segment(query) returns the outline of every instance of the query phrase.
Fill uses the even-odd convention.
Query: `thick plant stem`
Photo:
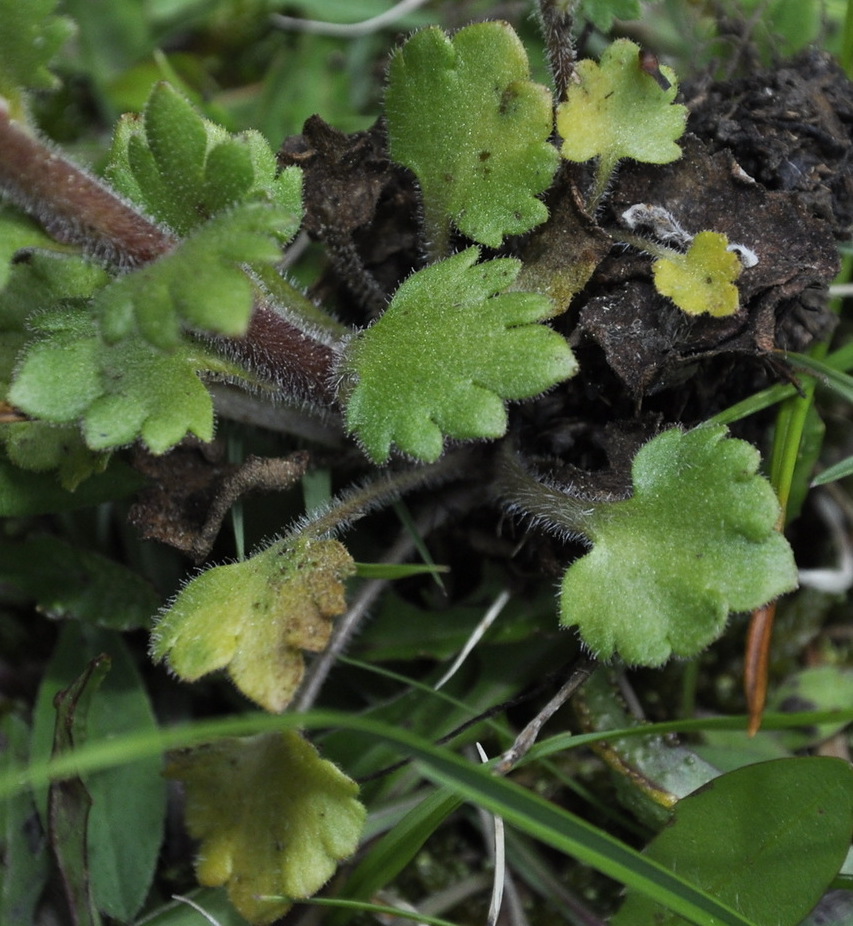
[[[217,339],[217,343],[230,359],[247,368],[285,394],[312,403],[328,406],[335,405],[335,389],[332,373],[338,360],[338,352],[331,342],[316,332],[305,332],[279,313],[271,305],[257,301],[246,334],[241,338]]]
[[[59,153],[48,146],[24,126],[10,117],[7,101],[0,96],[0,189],[5,197],[37,219],[54,238],[63,243],[80,245],[95,257],[123,268],[130,268],[153,260],[169,252],[178,243],[172,235],[141,215],[106,186]]]
[[[78,245],[95,258],[128,271],[168,254],[177,245],[177,239],[115,194],[109,187],[48,146],[24,126],[10,118],[7,102],[0,96],[0,194],[38,220],[52,236],[62,243]],[[259,300],[244,337],[215,340],[226,355],[256,372],[287,394],[329,406],[335,403],[332,375],[337,357],[331,332],[324,334],[308,326],[304,329]]]

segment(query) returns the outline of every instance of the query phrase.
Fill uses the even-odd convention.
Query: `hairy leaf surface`
[[[717,426],[682,432],[676,429],[663,432],[640,449],[633,463],[634,495],[630,499],[600,506],[592,516],[593,549],[570,566],[562,582],[561,619],[565,625],[577,626],[586,645],[599,657],[606,660],[617,654],[628,663],[657,667],[673,655],[691,658],[721,634],[730,611],[749,611],[796,587],[797,571],[789,545],[775,527],[780,508],[769,483],[757,473],[759,453],[747,442],[726,437],[726,428]]]
[[[161,352],[139,337],[129,337],[113,345],[104,341],[97,322],[84,310],[47,313],[39,318],[38,330],[41,335],[27,350],[8,396],[12,403],[34,417],[57,423],[80,422],[88,448],[103,451],[141,439],[154,453],[163,453],[191,432],[204,441],[213,438],[213,412],[211,396],[199,379],[196,371],[216,362],[196,346],[182,345],[170,353]]]
[[[196,866],[199,881],[206,886],[227,885],[229,896],[237,909],[253,924],[266,924],[283,915],[295,900],[312,896],[331,877],[340,861],[355,852],[365,817],[364,807],[357,801],[358,786],[329,762],[320,758],[315,748],[296,731],[287,731],[237,739],[223,739],[173,757],[167,773],[185,784],[187,796],[187,824],[191,834],[202,842]]]
[[[502,437],[508,422],[503,400],[529,398],[574,375],[577,364],[564,338],[539,322],[554,314],[549,298],[535,293],[501,292],[516,279],[521,262],[507,258],[476,264],[480,251],[473,247],[414,274],[400,287],[386,312],[372,327],[360,333],[347,348],[345,366],[355,384],[346,407],[347,428],[356,435],[371,458],[378,464],[388,459],[392,442],[404,452],[431,463],[441,455],[445,435],[456,439]]]
[[[672,103],[677,93],[677,78],[671,68],[661,65],[660,72],[669,87],[665,90],[653,76],[641,68],[640,47],[625,38],[611,44],[604,52],[599,63],[589,60],[579,61],[575,68],[576,82],[570,83],[566,99],[557,109],[557,128],[563,139],[561,154],[568,160],[582,162],[598,156],[609,174],[619,159],[628,158],[650,163],[668,163],[680,157],[681,151],[676,141],[684,131],[687,113],[686,107]]]
[[[287,212],[258,203],[247,203],[221,213],[196,230],[171,253],[118,279],[96,295],[95,309],[102,319],[105,336],[114,341],[133,333],[135,325],[146,341],[167,351],[180,343],[181,327],[188,326],[229,336],[238,336],[246,332],[257,289],[243,269],[244,265],[272,265],[281,259],[280,242],[291,227],[291,216]]]
[[[293,236],[301,219],[301,170],[289,167],[278,175],[275,156],[265,139],[255,130],[233,135],[197,112],[193,105],[167,83],[160,83],[153,90],[141,117],[130,115],[123,117],[117,129],[106,174],[114,187],[182,237],[223,210],[243,202],[258,201],[279,207],[285,217],[279,232],[284,240]]]
[[[386,102],[391,158],[415,171],[422,189],[429,233],[451,221],[467,236],[492,248],[500,245],[505,235],[525,232],[547,219],[547,209],[538,197],[550,184],[560,158],[549,141],[553,123],[550,91],[531,81],[526,53],[516,33],[504,22],[485,22],[463,28],[451,38],[436,27],[418,32],[391,61]]]
[[[226,666],[233,681],[244,694],[269,711],[281,712],[291,700],[304,673],[303,651],[319,652],[326,647],[331,633],[331,618],[345,611],[343,579],[355,571],[354,563],[344,547],[336,540],[285,539],[243,562],[215,567],[196,577],[183,589],[156,625],[151,653],[156,660],[166,660],[171,670],[189,682]]]

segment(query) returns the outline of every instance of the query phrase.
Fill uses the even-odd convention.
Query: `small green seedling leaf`
[[[245,202],[261,202],[278,207],[283,212],[280,233],[285,240],[295,234],[301,219],[301,170],[290,167],[279,174],[274,154],[265,139],[256,131],[232,135],[197,112],[193,105],[164,81],[153,88],[142,117],[127,115],[118,125],[106,174],[113,186],[179,235],[184,236],[220,212]]]
[[[813,757],[780,759],[749,765],[722,776],[677,803],[674,820],[647,848],[645,854],[731,906],[759,926],[798,926],[824,893],[845,860],[853,827],[853,773],[848,762],[833,758]],[[633,926],[653,923],[657,926],[681,926],[689,921],[631,890],[627,900],[612,921],[612,926]]]
[[[97,295],[94,307],[102,319],[104,334],[113,341],[133,333],[133,321],[148,342],[164,350],[171,350],[180,344],[181,325],[234,337],[244,334],[249,322],[257,289],[244,271],[243,266],[272,266],[281,259],[280,246],[291,230],[291,215],[286,211],[260,203],[247,203],[219,214],[196,230],[173,251],[153,263],[120,277]]]
[[[168,769],[169,776],[184,782],[187,798],[186,820],[190,834],[202,842],[196,866],[198,881],[205,886],[227,885],[230,901],[251,924],[268,924],[284,914],[295,900],[311,897],[331,877],[340,861],[355,852],[366,814],[357,798],[358,786],[329,762],[320,758],[315,748],[294,730],[238,739],[224,739],[174,757]]]
[[[212,568],[189,582],[161,617],[153,633],[152,656],[157,660],[166,660],[171,670],[189,682],[226,666],[233,681],[245,695],[270,712],[280,712],[289,704],[304,674],[303,651],[318,652],[326,648],[331,632],[331,618],[345,611],[343,579],[356,571],[351,557],[337,540],[296,539],[280,541],[244,562]]]
[[[564,338],[539,322],[553,314],[553,303],[541,294],[517,292],[501,293],[517,277],[521,262],[506,258],[477,264],[479,249],[471,248],[416,273],[401,285],[381,319],[350,342],[344,365],[354,386],[346,404],[347,428],[358,437],[370,457],[379,464],[387,460],[393,442],[404,452],[425,461],[435,461],[442,453],[444,436],[462,439],[501,437],[508,426],[504,400],[530,398],[575,374],[576,362]]]
[[[696,235],[685,254],[673,254],[655,261],[653,267],[654,280],[657,291],[671,299],[685,312],[690,315],[709,314],[714,317],[725,317],[737,312],[739,305],[739,295],[735,282],[741,274],[742,265],[736,253],[728,249],[728,238],[723,234],[704,230]]]
[[[428,239],[438,254],[444,253],[450,220],[467,236],[490,247],[499,247],[505,235],[524,233],[547,219],[547,208],[537,197],[550,186],[559,158],[549,140],[553,124],[551,94],[545,87],[531,82],[525,49],[510,26],[502,22],[485,22],[463,28],[451,38],[435,26],[415,34],[391,60],[386,104],[391,158],[415,171],[423,194]]]
[[[112,344],[104,342],[97,322],[85,311],[69,310],[47,313],[38,319],[39,338],[25,351],[8,399],[26,413],[49,422],[66,423],[80,421],[87,447],[100,451],[120,447],[140,438],[153,453],[164,453],[191,432],[204,441],[212,439],[214,422],[211,396],[197,376],[198,369],[215,368],[216,361],[197,346],[182,345],[170,353],[162,353],[137,336]]]
[[[797,571],[788,542],[775,528],[780,508],[770,485],[757,471],[760,455],[750,443],[726,437],[726,428],[717,425],[684,432],[675,429],[663,432],[640,449],[633,463],[633,498],[595,507],[588,533],[595,547],[569,567],[562,582],[561,623],[577,627],[587,647],[603,660],[617,653],[630,665],[659,666],[673,655],[691,658],[721,635],[730,611],[751,611],[797,586]]]
[[[73,22],[65,17],[55,15],[57,0],[29,0],[23,3],[12,0],[0,0],[0,95],[9,99],[12,118],[21,119],[25,114],[22,90],[53,90],[59,83],[47,66],[74,31]]]
[[[579,61],[575,69],[575,79],[569,86],[566,100],[557,107],[556,125],[563,142],[560,152],[565,159],[578,162],[599,158],[593,201],[597,203],[620,159],[628,158],[647,163],[664,164],[681,157],[681,150],[676,141],[683,134],[687,116],[687,107],[673,103],[677,90],[677,79],[671,68],[662,65],[658,74],[652,75],[642,68],[639,46],[627,39],[620,39],[611,44],[604,52],[599,63],[589,60]]]

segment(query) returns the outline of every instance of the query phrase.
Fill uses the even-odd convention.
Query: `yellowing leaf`
[[[312,896],[333,874],[340,860],[356,851],[366,812],[357,799],[358,786],[329,762],[320,758],[315,748],[294,730],[239,739],[224,739],[175,757],[166,774],[183,782],[187,791],[186,822],[192,836],[202,841],[196,867],[199,883],[208,886],[227,885],[229,897],[237,910],[253,924],[266,924],[283,915],[291,905],[291,900]]]
[[[686,254],[657,259],[653,267],[655,286],[660,293],[668,297],[689,315],[709,314],[717,318],[732,315],[738,310],[739,302],[738,290],[734,283],[741,273],[742,265],[736,253],[728,249],[728,240],[725,235],[709,231],[697,233]]]
[[[663,164],[678,159],[682,153],[676,141],[683,133],[687,116],[687,107],[673,103],[677,92],[677,79],[672,69],[661,65],[659,76],[670,85],[665,89],[654,76],[641,68],[639,45],[621,38],[606,48],[599,63],[589,60],[580,61],[575,68],[575,82],[568,87],[566,100],[558,106],[556,120],[558,132],[564,140],[560,153],[568,160],[580,162],[599,157],[594,200],[599,199],[619,159],[628,158],[647,163]]]
[[[165,661],[179,677],[191,682],[208,673],[226,667],[233,681],[245,695],[270,712],[281,712],[291,700],[304,674],[303,651],[322,652],[331,635],[331,618],[345,611],[343,578],[355,572],[354,562],[339,541],[302,538],[295,540],[283,540],[243,562],[213,568],[193,579],[180,593],[161,618],[153,634],[152,657]]]

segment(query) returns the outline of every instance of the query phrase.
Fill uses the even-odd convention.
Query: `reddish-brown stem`
[[[57,241],[82,245],[87,251],[100,259],[124,267],[131,267],[151,261],[171,250],[178,243],[172,235],[141,215],[104,185],[61,154],[49,147],[25,127],[11,118],[5,101],[0,97],[0,189],[8,199],[35,217]]]
[[[744,675],[744,687],[748,705],[749,719],[748,731],[750,736],[754,736],[760,728],[766,701],[768,678],[769,654],[777,603],[772,602],[752,612],[748,635]]]
[[[242,339],[221,339],[227,354],[242,365],[258,373],[263,379],[273,383],[284,393],[314,403],[330,406],[336,402],[332,373],[337,360],[337,353],[333,347],[296,327],[269,305],[259,301],[255,306],[248,330]]]
[[[153,261],[171,251],[179,241],[120,198],[110,188],[46,144],[24,126],[10,118],[7,103],[0,96],[0,193],[38,220],[57,241],[80,246],[95,257],[126,270]],[[332,377],[337,352],[329,344],[298,327],[269,306],[258,301],[246,335],[239,339],[223,339],[219,342],[230,356],[295,397],[327,405],[335,404]]]

